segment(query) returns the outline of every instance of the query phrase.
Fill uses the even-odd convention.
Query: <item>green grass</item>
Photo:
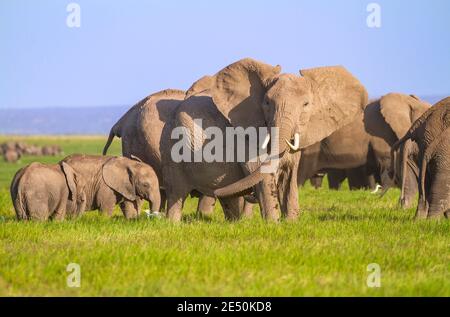
[[[18,223],[15,219],[8,191],[9,182],[16,169],[33,159],[28,157],[21,164],[9,165],[0,162],[0,295],[67,296],[135,295],[140,296],[359,296],[450,296],[450,221],[413,221],[414,210],[398,210],[397,203],[399,190],[392,190],[381,199],[364,191],[351,192],[347,190],[336,192],[325,189],[315,190],[308,186],[299,192],[303,214],[297,222],[283,222],[277,225],[264,223],[256,213],[253,218],[236,223],[226,223],[219,207],[210,221],[195,218],[196,199],[191,199],[186,202],[184,221],[180,224],[173,224],[163,219],[127,221],[118,213],[111,219],[105,219],[93,211],[74,221],[39,223]],[[29,142],[61,144],[67,154],[74,152],[99,153],[103,146],[104,138],[36,138]],[[68,263],[78,263],[81,267],[81,288],[69,288],[66,284]],[[381,268],[381,288],[369,288],[366,284],[369,263],[378,263]],[[120,146],[116,141],[112,153],[118,153]],[[54,162],[60,158],[45,159]]]

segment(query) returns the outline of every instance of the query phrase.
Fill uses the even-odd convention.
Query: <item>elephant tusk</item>
[[[379,190],[382,189],[382,186],[378,184],[377,184],[375,189],[371,192],[371,194],[375,194],[378,193]]]
[[[266,139],[265,137],[263,144],[262,143],[262,148],[264,151],[267,147],[270,141],[270,134],[267,134]]]
[[[287,144],[291,149],[293,151],[298,151],[300,148],[300,135],[299,133],[295,133],[294,138],[294,144],[291,144],[287,139],[285,140]]]

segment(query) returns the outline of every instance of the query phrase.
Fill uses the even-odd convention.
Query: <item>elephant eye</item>
[[[305,107],[309,105],[309,102],[307,102],[309,101],[305,102],[303,106]]]
[[[149,187],[151,185],[148,183],[144,183],[144,187]]]

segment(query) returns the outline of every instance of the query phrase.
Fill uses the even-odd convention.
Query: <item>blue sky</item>
[[[69,1],[59,0],[0,0],[0,108],[15,107],[131,105],[152,92],[167,88],[187,89],[193,81],[206,74],[212,74],[232,62],[244,57],[251,57],[273,64],[280,64],[285,72],[296,72],[302,68],[340,64],[352,71],[365,85],[370,95],[375,96],[393,91],[426,95],[450,95],[450,0],[390,0],[386,1],[340,0],[301,1],[295,0],[231,0],[217,1],[195,0],[128,1],[84,0]],[[81,6],[81,28],[68,28],[66,7],[72,1]],[[369,28],[366,23],[368,13],[365,8],[372,2],[377,2],[381,8],[381,28]]]

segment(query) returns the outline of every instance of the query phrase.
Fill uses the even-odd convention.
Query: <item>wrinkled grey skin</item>
[[[69,217],[78,216],[84,211],[86,202],[85,187],[85,182],[82,176],[76,173],[71,166],[66,163],[47,165],[39,163],[32,163],[17,172],[11,184],[10,191],[16,214],[18,220],[33,220],[44,221],[49,219],[62,220],[67,216]]]
[[[193,136],[193,120],[203,118],[203,129],[210,127],[218,127],[223,130],[228,126],[239,127],[260,127],[279,128],[280,134],[272,136],[280,142],[279,151],[273,150],[269,159],[262,163],[253,164],[249,161],[244,164],[232,163],[184,163],[171,166],[167,169],[168,177],[164,177],[164,181],[170,182],[165,186],[169,193],[168,206],[168,214],[171,219],[176,220],[180,219],[184,196],[193,187],[208,195],[214,194],[223,200],[245,193],[255,187],[262,215],[266,220],[277,221],[280,217],[280,213],[288,219],[295,219],[299,213],[297,183],[297,170],[300,157],[300,150],[321,140],[351,121],[367,102],[367,93],[360,83],[342,67],[330,67],[318,68],[302,71],[302,76],[287,74],[280,74],[281,68],[261,63],[251,59],[244,59],[228,66],[213,76],[205,77],[196,82],[188,92],[189,97],[178,108],[174,127],[183,127]],[[263,168],[278,161],[280,163],[274,173],[263,173]],[[295,134],[301,135],[298,147],[288,146],[287,141],[292,144]],[[251,173],[246,178],[242,176]]]
[[[399,148],[403,146],[402,164],[399,166],[404,169],[407,164],[411,162],[418,167],[419,180],[418,184],[419,198],[416,216],[417,219],[431,218],[440,218],[444,215],[448,218],[450,214],[450,135],[450,97],[442,100],[428,110],[416,121],[402,138],[393,145],[391,154],[392,156],[392,162],[396,162],[395,155]],[[390,171],[398,175],[398,164],[393,163]],[[401,178],[405,178],[405,173],[403,173]]]
[[[161,135],[167,123],[173,120],[175,111],[180,104],[185,98],[185,91],[172,89],[168,89],[153,94],[145,98],[132,107],[129,111],[122,116],[119,120],[111,129],[108,140],[102,152],[105,156],[115,136],[121,138],[122,144],[122,155],[129,158],[133,155],[140,158],[146,163],[153,167],[158,178],[160,184],[162,184],[163,171],[162,151],[168,151],[168,149],[162,149]],[[215,198],[206,196],[196,192],[192,192],[191,196],[199,196],[198,213],[204,216],[208,216],[213,212],[215,203]],[[165,189],[161,189],[161,209],[165,209],[166,201]]]
[[[154,212],[160,210],[160,201],[159,184],[158,179],[152,167],[136,159],[132,159],[121,157],[83,155],[75,154],[64,159],[63,161],[73,167],[76,173],[82,175],[86,182],[85,190],[86,196],[86,210],[99,210],[106,215],[111,216],[115,205],[119,204],[124,215],[128,219],[137,218],[139,215],[140,199],[144,199],[150,202],[151,207]]]

